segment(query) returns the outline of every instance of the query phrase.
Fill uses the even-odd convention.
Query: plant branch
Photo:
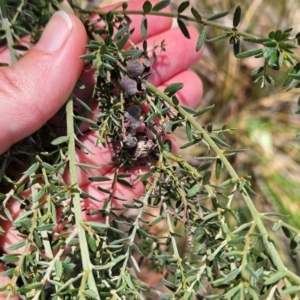
[[[271,260],[278,270],[284,272],[289,279],[293,282],[300,284],[300,277],[286,268],[278,253],[274,244],[270,239],[270,237],[260,217],[260,215],[256,209],[245,187],[243,185],[240,190],[246,204],[253,218],[257,225],[258,230],[260,231],[261,235],[264,245],[267,249],[270,255]],[[232,178],[236,182],[240,182],[241,180],[227,159],[223,152],[216,144],[211,138],[207,132],[200,126],[193,116],[188,113],[179,105],[175,105],[171,98],[170,98],[161,91],[149,83],[147,83],[147,88],[153,93],[157,95],[166,102],[177,110],[198,132],[202,134],[204,139],[215,152],[218,156],[226,168]]]
[[[75,142],[74,135],[75,137],[74,126],[73,103],[72,95],[66,105],[67,123],[67,131],[69,139],[68,145],[69,155],[69,167],[70,175],[72,190],[72,200],[74,208],[74,212],[76,221],[76,227],[78,231],[78,235],[82,260],[83,269],[88,275],[88,284],[90,289],[97,295],[96,298],[100,300],[100,298],[94,277],[92,271],[91,267],[92,265],[90,259],[89,251],[86,237],[84,227],[82,226],[84,221],[83,219],[81,207],[79,189],[77,177],[76,161]]]
[[[237,28],[220,24],[216,22],[207,20],[202,17],[201,21],[197,20],[193,17],[188,16],[180,14],[168,12],[154,11],[148,12],[150,13],[145,14],[143,10],[112,10],[111,12],[116,15],[149,15],[156,16],[173,18],[180,19],[201,24],[205,26],[210,26],[222,30],[226,32],[231,33],[236,36],[240,36],[245,38],[249,38],[260,39],[260,37],[243,31],[239,31]],[[100,9],[86,9],[82,10],[81,8],[77,7],[79,9],[85,12],[90,13],[96,13],[104,17],[107,13]],[[292,53],[290,56],[298,62],[300,62],[300,56],[296,54]],[[259,43],[263,45],[263,42]]]

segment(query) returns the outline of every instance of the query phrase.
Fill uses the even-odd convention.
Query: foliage
[[[73,95],[59,115],[66,120],[66,136],[57,135],[55,125],[47,124],[32,136],[18,143],[1,156],[2,217],[13,220],[8,207],[11,196],[18,201],[25,212],[13,224],[24,238],[24,242],[11,246],[10,250],[25,247],[22,255],[2,254],[2,262],[9,263],[4,275],[11,276],[11,283],[1,289],[11,293],[16,292],[25,299],[69,299],[77,297],[83,299],[143,299],[148,292],[162,299],[259,299],[264,296],[274,300],[290,294],[296,300],[300,282],[299,276],[286,268],[263,221],[273,222],[273,232],[282,230],[289,240],[293,256],[299,251],[300,231],[283,221],[283,216],[272,213],[259,213],[253,204],[254,193],[248,174],[238,175],[230,163],[231,156],[246,149],[231,149],[227,140],[236,130],[225,125],[216,128],[210,123],[206,126],[200,125],[202,116],[212,110],[213,105],[196,110],[179,104],[175,93],[183,87],[180,83],[169,85],[163,93],[146,81],[149,74],[146,59],[149,53],[165,49],[163,44],[149,50],[145,41],[141,50],[134,46],[129,49],[123,49],[130,38],[130,14],[144,15],[141,26],[143,36],[147,35],[147,15],[175,17],[184,36],[189,38],[189,32],[185,22],[190,21],[204,25],[195,46],[198,51],[207,39],[208,27],[217,28],[223,31],[221,35],[211,38],[208,43],[227,39],[237,58],[262,57],[265,63],[251,72],[262,87],[275,82],[269,70],[280,70],[285,63],[290,69],[284,84],[288,90],[300,87],[300,59],[294,52],[300,35],[291,36],[291,29],[271,31],[267,37],[260,38],[238,30],[242,10],[238,5],[233,11],[232,27],[217,22],[231,12],[225,11],[203,17],[197,9],[190,6],[189,1],[182,2],[175,13],[161,12],[170,2],[165,0],[153,6],[146,0],[142,11],[128,11],[126,2],[118,9],[108,12],[95,9],[83,9],[74,4],[73,9],[84,22],[91,38],[87,47],[88,53],[81,58],[96,68],[97,83],[90,97],[96,99],[101,112],[97,117],[97,122],[88,118],[89,105]],[[75,135],[81,135],[80,126],[81,122],[87,122],[91,129],[99,133],[98,144],[115,150],[114,163],[117,167],[113,179],[102,176],[89,176],[91,181],[99,182],[99,191],[108,195],[102,210],[93,212],[103,217],[104,224],[83,220],[81,200],[94,197],[82,191],[78,185],[76,165],[88,172],[98,166],[77,163],[75,155],[76,144],[84,151],[90,151]],[[1,3],[3,34],[11,53],[12,61],[19,59],[14,41],[24,34],[32,33],[33,43],[40,35],[41,29],[61,4],[55,1],[11,2]],[[146,193],[132,204],[124,203],[130,214],[118,216],[112,204],[115,196],[112,192],[116,183],[132,188],[125,169],[146,166],[148,170],[137,178],[145,185]],[[171,153],[171,143],[164,137],[180,127],[184,128],[187,140],[182,149],[201,143],[204,147],[201,155],[194,158],[200,162],[196,168],[181,157]],[[161,282],[168,290],[164,292],[140,280],[140,270],[145,266],[165,275]],[[235,201],[244,201],[252,218],[245,223],[235,205]],[[95,29],[86,16],[93,11],[106,23],[102,29]],[[135,123],[141,120],[154,138],[150,140],[135,131]],[[15,179],[8,167],[22,169],[25,161],[29,166],[20,178]],[[150,109],[142,117],[129,109],[134,105],[138,107],[146,103]],[[163,223],[168,227],[164,236],[152,234],[150,229]],[[70,171],[71,182],[67,186],[61,178],[65,171]],[[241,42],[254,43],[254,49],[241,51]],[[179,247],[185,236],[189,249],[188,254]],[[83,109],[79,116],[74,110],[75,103],[82,105]],[[123,88],[120,94],[114,92],[116,80]],[[63,231],[52,236],[57,225],[62,223]],[[31,189],[31,196],[23,197],[24,189]],[[111,183],[107,189],[103,187],[102,182]],[[193,17],[184,14],[189,8]],[[133,71],[128,66],[137,62]],[[182,228],[183,236],[177,233],[178,228]],[[57,211],[61,212],[61,218],[56,217]]]

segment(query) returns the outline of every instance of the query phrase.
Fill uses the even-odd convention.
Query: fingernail
[[[37,44],[35,48],[39,49],[46,52],[54,52],[58,50],[63,46],[67,39],[72,28],[72,22],[69,16],[66,12],[62,11],[57,11],[52,17],[50,21],[47,25],[43,33],[41,38]]]

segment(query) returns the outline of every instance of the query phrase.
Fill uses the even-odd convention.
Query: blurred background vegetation
[[[235,58],[229,40],[223,40],[213,43],[206,43],[204,57],[194,67],[194,71],[201,77],[204,87],[204,95],[199,107],[204,107],[214,104],[216,108],[199,120],[204,127],[210,123],[216,128],[227,124],[231,128],[236,128],[236,134],[228,137],[232,148],[248,148],[247,152],[238,154],[230,159],[239,176],[251,176],[252,189],[259,195],[254,198],[256,208],[260,212],[276,212],[285,215],[282,219],[300,229],[300,141],[296,137],[300,127],[300,117],[294,113],[296,108],[299,95],[299,89],[286,92],[282,85],[288,72],[287,68],[280,71],[271,71],[270,75],[275,79],[275,85],[262,90],[259,85],[252,82],[256,79],[249,74],[254,69],[263,65],[263,60],[254,58],[240,59]],[[291,0],[282,1],[260,0],[194,0],[190,3],[199,11],[204,18],[212,14],[226,10],[234,10],[238,4],[242,7],[242,15],[239,30],[253,34],[259,37],[267,37],[270,31],[278,29],[285,30],[293,27],[292,36],[300,32],[299,16],[300,10],[300,2]],[[300,274],[300,257],[293,257],[289,248],[289,244],[281,230],[272,235],[284,261],[290,269]],[[182,152],[185,159],[196,166],[200,163],[193,157],[203,155],[203,149],[200,145]],[[246,221],[252,219],[242,199],[235,199],[236,208],[242,220]],[[220,29],[208,27],[208,39],[215,37],[223,33]],[[216,21],[232,27],[232,13],[226,17]],[[241,51],[261,46],[241,41]],[[185,130],[176,132],[179,144],[183,144],[185,140]],[[113,0],[103,0],[100,6],[118,2]],[[172,0],[174,11],[182,1]],[[200,33],[202,27],[193,24],[189,25],[196,26]],[[161,226],[157,231],[164,230]],[[272,227],[270,222],[270,233]]]
[[[300,118],[294,112],[297,107],[297,100],[299,96],[299,88],[286,92],[282,85],[289,69],[269,73],[275,80],[275,85],[262,90],[259,83],[252,83],[256,79],[249,74],[254,69],[263,65],[263,60],[254,58],[236,59],[233,54],[232,48],[227,39],[213,43],[206,43],[204,57],[194,68],[204,83],[204,96],[200,105],[205,106],[216,104],[215,109],[201,121],[205,125],[210,122],[216,127],[226,124],[231,128],[236,128],[236,134],[229,137],[232,148],[248,148],[247,152],[238,154],[230,159],[239,176],[251,176],[252,189],[259,195],[253,198],[258,212],[277,212],[286,216],[283,220],[300,229],[300,141],[296,137],[300,127]],[[239,29],[260,37],[267,37],[270,31],[278,29],[285,30],[293,27],[292,36],[297,34],[300,30],[297,16],[300,12],[300,2],[291,0],[285,1],[256,0],[252,1],[231,1],[205,0],[203,1],[192,1],[193,5],[205,16],[223,10],[233,9],[239,4],[243,10]],[[289,249],[289,244],[281,230],[273,234],[284,260],[290,268],[299,273],[300,269],[299,257],[293,257]],[[242,199],[235,202],[242,219],[249,220],[251,217]],[[208,29],[208,39],[223,34],[220,30],[213,28]],[[241,41],[242,51],[254,49],[257,45]],[[195,148],[191,156],[185,154],[187,159],[191,161],[193,156],[200,156],[201,149]],[[232,14],[221,20],[225,25],[232,25]]]

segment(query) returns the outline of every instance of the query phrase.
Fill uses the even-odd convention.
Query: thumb
[[[35,47],[26,53],[22,59],[10,67],[0,67],[0,154],[7,150],[11,145],[36,131],[48,120],[54,115],[65,102],[72,91],[82,70],[83,62],[78,57],[85,53],[84,45],[87,41],[86,33],[83,25],[79,19],[73,15],[60,11],[55,13],[46,27],[40,40]]]

